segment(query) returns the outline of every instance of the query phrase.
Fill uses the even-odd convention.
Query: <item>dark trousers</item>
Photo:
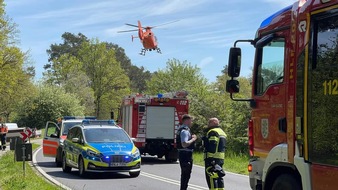
[[[1,145],[0,149],[4,149],[3,150],[7,147],[5,146],[6,144],[6,135],[2,134],[0,135]]]
[[[223,190],[224,188],[224,181],[222,177],[214,178],[216,177],[210,176],[208,175],[206,170],[208,169],[206,168],[213,166],[212,163],[212,161],[215,161],[215,164],[217,164],[222,167],[223,167],[224,161],[223,159],[214,159],[208,158],[206,159],[205,160],[205,174],[207,183],[210,190]]]
[[[192,151],[179,151],[179,158],[181,170],[181,183],[180,190],[187,190],[189,181],[190,179],[192,168],[193,164]]]

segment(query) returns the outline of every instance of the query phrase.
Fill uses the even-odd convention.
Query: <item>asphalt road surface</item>
[[[78,176],[77,169],[72,169],[72,173],[64,173],[61,168],[55,166],[54,159],[45,157],[42,154],[42,149],[39,149],[36,155],[37,164],[44,172],[57,181],[70,188],[76,190],[152,190],[174,190],[179,189],[180,171],[179,163],[166,163],[165,160],[158,159],[155,157],[143,157],[142,160],[141,173],[139,177],[135,178],[131,178],[128,173],[113,173],[109,174],[105,173],[92,173],[86,178],[81,178]],[[224,178],[226,190],[250,190],[247,176],[245,176],[228,173]],[[191,190],[208,190],[205,179],[204,167],[194,166],[188,189]]]

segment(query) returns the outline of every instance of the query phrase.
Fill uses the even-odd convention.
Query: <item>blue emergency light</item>
[[[132,159],[133,158],[127,155],[125,156],[124,157],[124,161],[126,162],[130,162]]]
[[[113,120],[96,120],[84,119],[82,122],[83,125],[114,125],[112,126],[116,125],[115,121]]]
[[[162,98],[163,96],[164,95],[159,93],[158,96],[158,98]]]
[[[86,117],[80,116],[63,116],[63,120],[67,120],[82,119],[95,120],[98,119],[94,116],[84,116]]]

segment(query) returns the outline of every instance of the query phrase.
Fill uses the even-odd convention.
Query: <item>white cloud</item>
[[[199,68],[203,68],[208,65],[213,63],[214,59],[215,58],[208,56],[210,57],[206,57],[202,59],[198,65]]]
[[[150,13],[149,14],[150,16],[155,15],[163,15],[175,13],[180,12],[191,9],[204,3],[208,1],[206,0],[198,0],[194,1],[188,0],[164,0],[166,1],[162,1],[162,3],[156,6],[152,6],[154,7],[149,10]]]
[[[265,2],[278,5],[279,6],[282,8],[286,7],[293,4],[293,3],[297,1],[298,0],[262,0]]]

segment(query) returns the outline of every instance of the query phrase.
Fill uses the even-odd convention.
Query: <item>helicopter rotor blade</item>
[[[166,25],[174,23],[179,21],[180,20],[176,20],[174,21],[173,21],[161,24],[155,26],[149,27],[152,28],[153,28]]]
[[[125,23],[125,25],[132,26],[133,27],[137,27],[138,29],[138,26],[136,25]]]
[[[138,29],[134,29],[132,30],[127,30],[121,31],[117,31],[117,33],[121,33],[130,32],[138,31]]]

